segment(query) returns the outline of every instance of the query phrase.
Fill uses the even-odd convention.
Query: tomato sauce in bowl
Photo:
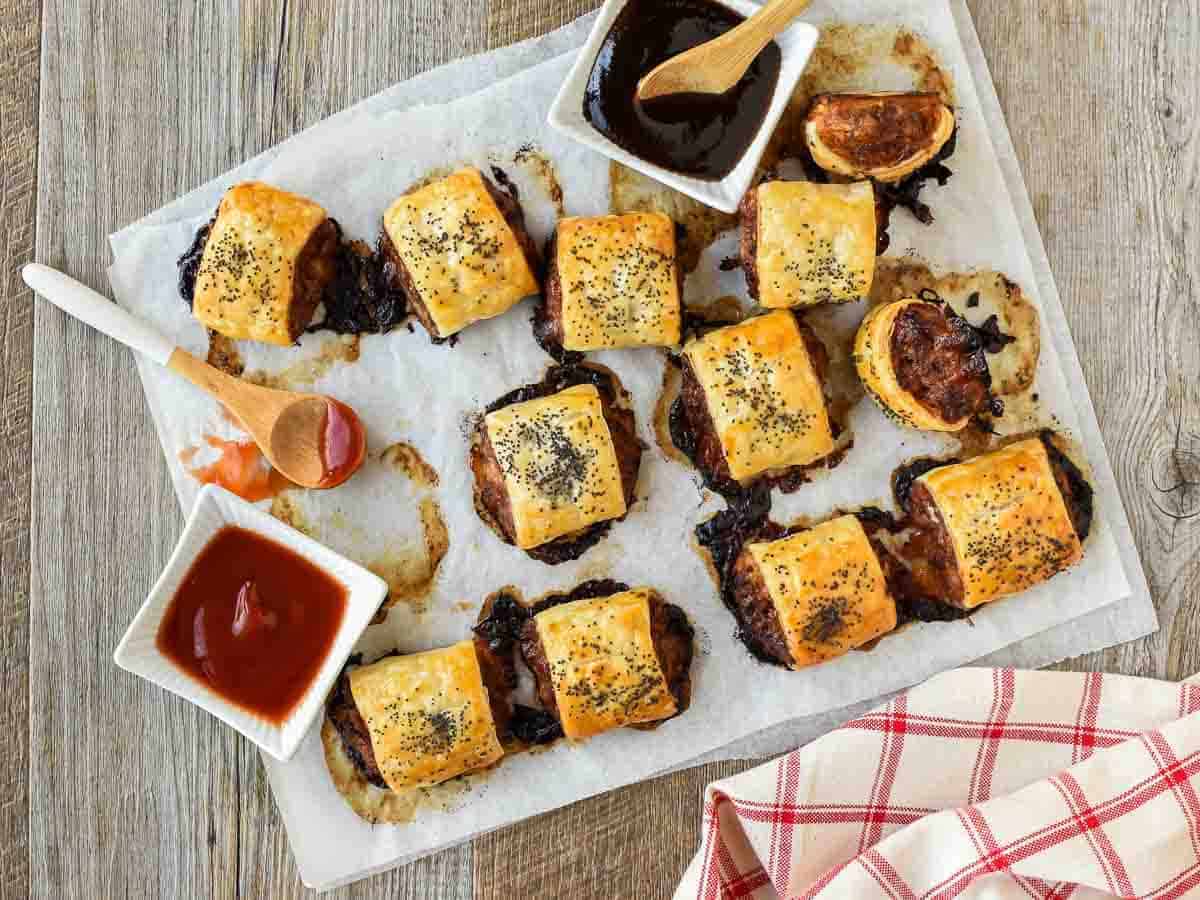
[[[348,590],[340,581],[284,545],[243,528],[227,525],[217,532],[197,556],[171,600],[157,632],[156,647],[173,664],[229,702],[275,725],[284,721],[316,679],[332,647],[346,611]]]

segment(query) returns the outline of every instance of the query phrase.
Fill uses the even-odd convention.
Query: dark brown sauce
[[[668,169],[705,180],[720,180],[737,165],[756,135],[770,105],[779,76],[782,53],[773,41],[760,53],[737,85],[722,95],[694,94],[667,95],[641,104],[636,98],[637,82],[652,69],[669,58],[727,32],[741,22],[744,17],[711,0],[630,0],[615,20],[598,53],[585,94],[583,113],[588,122],[617,145],[641,158]]]

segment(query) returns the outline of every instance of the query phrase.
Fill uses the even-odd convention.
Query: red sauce
[[[339,485],[351,476],[362,464],[365,454],[366,445],[364,429],[355,411],[339,401],[329,398],[320,449],[324,471],[319,487],[328,488]]]
[[[177,666],[227,700],[268,721],[281,723],[305,694],[330,651],[346,609],[346,589],[339,581],[281,544],[236,526],[225,526],[211,540],[192,565],[173,598],[157,634],[156,647]]]
[[[180,452],[180,459],[192,476],[202,483],[216,484],[251,502],[257,502],[274,496],[293,484],[271,467],[254,441],[227,441],[208,435],[204,441],[211,447],[219,451],[219,457],[209,465],[192,468],[191,463],[200,448],[194,447]]]

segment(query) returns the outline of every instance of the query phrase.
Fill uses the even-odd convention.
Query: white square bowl
[[[198,705],[246,736],[270,755],[282,761],[289,759],[305,736],[352,649],[385,598],[388,588],[382,579],[222,488],[207,484],[201,491],[171,558],[118,645],[113,657],[117,665]],[[281,724],[273,724],[230,702],[175,665],[157,649],[156,639],[160,624],[178,588],[198,555],[221,528],[227,525],[239,526],[287,547],[335,578],[347,589],[346,606],[339,629],[327,657],[306,693]]]
[[[819,30],[808,23],[794,22],[774,39],[781,49],[781,67],[774,94],[758,133],[734,169],[718,182],[686,176],[646,161],[626,151],[597,131],[584,117],[583,108],[587,84],[600,48],[614,21],[629,0],[606,0],[573,67],[551,106],[547,121],[555,130],[630,168],[638,171],[705,204],[727,213],[734,213],[751,182],[763,153],[818,40]],[[761,7],[747,0],[719,0],[723,5],[747,18]]]

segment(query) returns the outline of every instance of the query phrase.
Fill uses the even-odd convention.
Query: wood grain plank
[[[1200,528],[1195,517],[1200,508],[1200,357],[1200,230],[1195,190],[1200,180],[1200,64],[1194,52],[1200,35],[1200,4],[1156,2],[1132,8],[1070,0],[1042,8],[972,2],[971,6],[1020,161],[1163,627],[1156,635],[1070,662],[1069,667],[1178,678],[1200,670],[1195,619],[1200,603]]]
[[[27,896],[29,884],[28,704],[29,514],[33,336],[33,300],[20,278],[19,267],[33,258],[36,202],[37,107],[40,35],[40,4],[34,0],[2,0],[0,18],[6,25],[0,32],[0,262],[0,443],[0,599],[0,661],[5,689],[0,704],[0,898]]]
[[[208,718],[113,670],[107,656],[179,530],[178,514],[127,355],[46,308],[36,310],[30,676],[31,870],[18,843],[4,849],[0,886],[30,880],[39,895],[290,896],[301,890],[255,753]],[[1026,0],[1003,7],[972,4],[1164,626],[1158,636],[1071,662],[1072,667],[1178,677],[1200,669],[1194,620],[1200,597],[1200,529],[1187,516],[1200,510],[1200,226],[1198,141],[1200,10],[1195,2],[1158,0],[1132,8],[1065,0],[1050,7]],[[301,2],[153,4],[135,13],[116,2],[74,0],[45,9],[37,256],[104,288],[105,233],[352,101],[446,59],[542,33],[594,7],[592,0],[499,0],[453,3],[418,0],[394,4]],[[596,798],[478,840],[473,858],[476,896],[667,896],[696,844],[700,788],[743,764],[715,764]],[[4,597],[21,608],[20,410],[29,389],[20,387],[21,294],[6,280],[3,326],[5,451],[19,466],[2,489]],[[472,855],[460,849],[359,885],[346,895],[467,896]],[[5,260],[20,259],[19,217],[11,214],[18,168],[8,165],[12,128],[4,127]],[[4,22],[34,19],[37,3],[2,0]],[[17,834],[23,799],[0,809],[0,835]],[[23,647],[23,612],[0,631],[5,650]],[[0,716],[24,715],[19,686],[0,708]],[[4,44],[3,66],[22,59]]]
[[[487,19],[488,48],[492,49],[546,33],[567,24],[582,15],[600,6],[599,0],[491,0],[488,8]]]
[[[552,900],[569,897],[573,900],[608,900],[612,898],[668,898],[699,844],[700,809],[704,787],[710,782],[745,770],[754,764],[746,761],[729,761],[702,766],[610,792],[487,835],[475,841],[475,900]]]
[[[37,307],[34,344],[32,573],[30,678],[32,693],[30,789],[34,811],[30,824],[33,893],[38,896],[298,896],[304,894],[256,752],[218,721],[114,668],[108,656],[170,550],[182,523],[129,355],[46,305]],[[106,290],[107,233],[339,108],[428,66],[484,47],[483,12],[472,4],[432,0],[391,4],[260,3],[127,4],[112,0],[48,4],[43,28],[45,85],[41,100],[37,258]],[[468,897],[470,848],[462,848],[346,892],[353,896]]]
[[[234,896],[237,737],[213,719],[114,668],[109,655],[171,549],[182,522],[128,352],[41,303],[35,311],[31,639],[31,859],[33,896]],[[212,24],[213,12],[231,16],[229,7],[159,5],[149,10],[103,0],[46,5],[43,26],[43,88],[41,96],[37,258],[106,290],[107,233],[229,164],[230,150],[211,138],[233,116],[226,100],[198,94],[193,72],[223,70],[230,53]]]

